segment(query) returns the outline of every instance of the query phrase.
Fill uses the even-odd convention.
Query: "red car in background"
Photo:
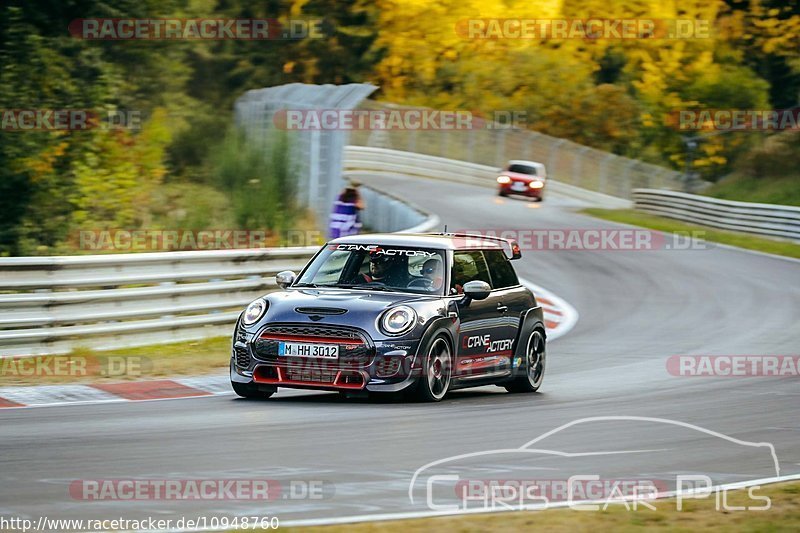
[[[510,194],[518,194],[533,198],[537,201],[542,201],[546,182],[546,173],[545,166],[538,162],[519,160],[511,160],[505,167],[497,178],[499,189],[498,194],[501,196],[506,196]]]

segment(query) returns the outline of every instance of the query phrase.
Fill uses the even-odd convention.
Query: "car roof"
[[[533,161],[521,160],[509,160],[506,166],[510,165],[515,164],[531,166],[539,168],[544,168],[544,164],[537,162]]]
[[[438,233],[424,234],[402,233],[373,233],[348,236],[331,240],[328,244],[364,244],[387,245],[406,247],[416,247],[454,250],[469,249],[478,249],[503,250],[511,244],[509,240],[487,236],[465,234],[461,233]]]

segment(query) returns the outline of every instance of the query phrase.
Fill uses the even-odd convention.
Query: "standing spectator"
[[[361,228],[360,213],[364,206],[357,188],[354,184],[346,187],[340,195],[334,204],[329,223],[329,233],[331,238],[335,238],[349,235],[358,234]]]

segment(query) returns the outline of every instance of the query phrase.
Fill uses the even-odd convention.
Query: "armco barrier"
[[[356,177],[377,174],[428,178],[492,188],[497,186],[496,179],[499,169],[494,167],[411,152],[362,146],[347,146],[345,150],[344,163],[344,172],[351,177]],[[632,201],[577,187],[548,178],[547,190],[583,200],[596,205],[611,208],[625,208],[632,207]]]
[[[0,258],[0,357],[66,353],[78,346],[100,349],[137,346],[195,339],[229,334],[238,315],[244,306],[258,296],[276,289],[274,275],[283,270],[300,270],[318,248],[311,246],[288,248],[119,254],[80,256]],[[424,214],[412,207],[371,189],[365,189],[363,194],[368,198],[366,218],[376,209],[381,210],[381,231],[432,231],[438,227],[438,218]]]
[[[677,192],[653,189],[634,189],[635,208],[654,214],[712,227],[800,241],[800,207],[729,201]]]

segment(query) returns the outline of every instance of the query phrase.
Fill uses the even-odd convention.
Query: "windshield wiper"
[[[296,283],[291,286],[294,287],[304,287],[317,288],[320,286],[314,283],[309,283],[303,282],[301,283]]]
[[[384,291],[395,292],[395,289],[386,286],[376,285],[367,285],[343,284],[338,284],[334,287],[349,289],[364,290],[371,290]]]

